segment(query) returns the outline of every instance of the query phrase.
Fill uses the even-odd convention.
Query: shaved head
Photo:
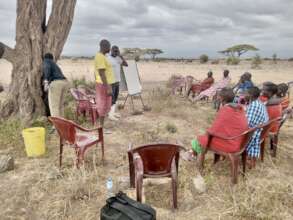
[[[101,52],[105,54],[109,52],[110,51],[111,45],[109,41],[105,39],[104,39],[100,41],[100,52]]]

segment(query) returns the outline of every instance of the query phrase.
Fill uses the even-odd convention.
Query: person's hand
[[[107,88],[107,94],[108,96],[112,96],[112,89],[111,85],[108,85]]]
[[[44,81],[43,84],[44,90],[46,93],[49,89],[49,85],[48,81]]]

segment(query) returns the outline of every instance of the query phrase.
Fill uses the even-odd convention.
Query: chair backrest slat
[[[241,151],[246,148],[254,133],[257,129],[256,126],[255,128],[251,128],[246,131],[242,134],[243,138],[241,142],[240,148],[240,152]]]
[[[259,126],[258,125],[258,129],[262,129],[261,136],[261,140],[265,139],[268,135],[271,128],[275,122],[280,120],[282,118],[276,118],[274,119],[273,119],[266,123]]]
[[[131,151],[134,153],[138,153],[140,156],[143,162],[144,170],[144,174],[148,174],[163,173],[170,173],[171,169],[171,166],[173,158],[175,157],[175,161],[177,166],[178,164],[179,154],[180,150],[182,147],[178,145],[168,144],[153,144],[151,145],[146,145],[136,148]]]
[[[71,88],[70,91],[75,100],[78,101],[88,100],[87,96],[77,89],[73,88]]]
[[[74,144],[75,143],[76,127],[74,122],[58,117],[49,117],[49,121],[51,121],[56,129],[57,129],[58,133],[59,134],[61,139],[66,141],[70,144]]]

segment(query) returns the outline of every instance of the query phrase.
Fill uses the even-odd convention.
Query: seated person
[[[252,87],[246,91],[245,96],[246,101],[249,103],[247,107],[246,113],[248,121],[249,127],[252,128],[268,122],[269,118],[266,108],[266,107],[259,99],[260,93],[260,89],[256,87]],[[259,129],[254,132],[254,133],[247,147],[247,153],[249,158],[250,164],[250,168],[255,167],[256,159],[259,157],[260,153],[260,144],[261,130]]]
[[[239,81],[236,86],[235,86],[233,90],[236,95],[234,102],[238,103],[245,104],[244,93],[249,89],[253,87],[254,85],[251,80],[251,74],[247,72],[241,76]]]
[[[224,70],[223,75],[223,79],[216,83],[211,86],[210,88],[203,91],[191,101],[198,101],[206,97],[212,97],[216,94],[217,90],[223,89],[224,88],[228,86],[231,80],[231,78],[229,76],[229,70]]]
[[[289,89],[287,84],[286,83],[282,83],[278,85],[278,90],[277,97],[281,99],[281,103],[280,103],[282,107],[282,111],[283,111],[289,107],[290,101],[288,95],[287,97],[288,89]]]
[[[213,73],[214,72],[210,71],[207,74],[207,78],[202,81],[191,85],[189,89],[188,87],[188,94],[187,94],[189,97],[191,91],[193,94],[194,95],[203,91],[211,87],[211,86],[214,82]]]
[[[268,100],[263,103],[266,105],[266,106],[270,121],[271,120],[282,116],[282,112],[281,99],[276,96],[276,95],[278,92],[278,86],[275,84],[271,82],[268,82],[263,85],[262,97],[263,95],[263,100]],[[272,127],[270,131],[270,132],[274,133],[278,132],[279,128],[280,122],[276,122]]]
[[[239,135],[248,129],[248,123],[245,112],[244,108],[240,105],[233,103],[234,97],[233,89],[225,88],[221,90],[219,96],[221,101],[223,105],[218,112],[214,121],[208,130],[208,132],[220,135],[227,137],[231,137]],[[230,140],[224,140],[216,137],[212,139],[211,146],[212,149],[222,151],[228,153],[239,152],[242,140],[242,137],[236,139]],[[204,160],[204,154],[202,154],[204,148],[206,148],[208,143],[208,134],[197,136],[197,140],[192,140],[192,150],[184,154],[183,157],[188,160],[191,160],[194,155],[200,154],[198,159],[200,163]]]
[[[251,74],[247,72],[243,74],[240,78],[239,82],[234,88],[234,92],[237,94],[242,94],[248,90],[249,89],[253,87],[254,85],[251,80]]]

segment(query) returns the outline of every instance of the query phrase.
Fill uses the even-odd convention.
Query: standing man
[[[64,97],[66,92],[68,88],[68,81],[67,81],[58,65],[54,62],[54,58],[52,54],[48,53],[44,55],[43,66],[43,80],[44,92],[48,92],[48,99],[50,112],[51,116],[64,117]]]
[[[112,120],[119,120],[117,119],[121,116],[117,113],[115,113],[116,107],[116,102],[118,98],[119,94],[119,87],[121,79],[121,67],[124,66],[128,66],[128,65],[124,58],[120,55],[120,51],[118,46],[114,45],[111,50],[111,54],[107,56],[107,57],[112,65],[113,71],[115,77],[115,81],[112,85],[112,104],[111,109],[109,113],[109,119]]]
[[[110,52],[110,48],[111,46],[109,41],[104,39],[100,41],[100,51],[96,54],[95,59],[95,67],[96,89],[96,99],[97,111],[99,115],[100,121],[100,126],[103,127],[104,125],[104,120],[105,116],[109,113],[111,107],[112,101],[112,88],[111,84],[113,84],[115,80],[111,63],[108,60],[105,55]]]

